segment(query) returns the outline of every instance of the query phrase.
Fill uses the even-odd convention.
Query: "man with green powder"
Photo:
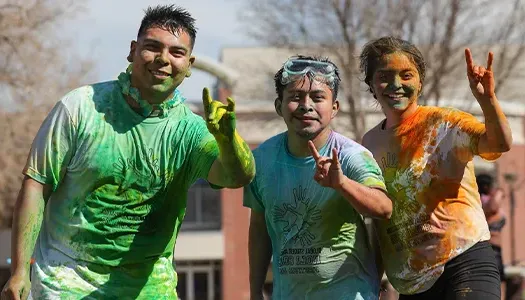
[[[337,94],[340,81],[338,67],[326,58],[300,56],[289,58],[274,77],[277,96],[275,107],[277,114],[283,118],[288,130],[265,141],[254,152],[257,169],[256,177],[244,190],[244,204],[251,209],[249,236],[249,253],[251,300],[263,299],[262,290],[270,260],[273,255],[273,299],[279,300],[283,299],[378,299],[379,279],[372,249],[369,243],[363,215],[375,218],[389,219],[393,205],[387,195],[380,168],[369,151],[357,143],[331,130],[330,123],[340,109]]]
[[[128,58],[130,66],[116,81],[104,82],[82,87],[69,93],[57,103],[42,125],[34,141],[24,172],[25,176],[15,209],[13,225],[12,275],[2,292],[2,299],[27,299],[30,290],[34,299],[176,299],[177,277],[172,265],[173,248],[185,212],[188,188],[198,179],[202,178],[219,187],[237,188],[249,184],[255,173],[254,160],[249,148],[236,131],[233,99],[226,105],[211,99],[208,90],[204,88],[203,99],[206,120],[192,113],[177,88],[189,74],[194,58],[192,52],[196,34],[194,20],[188,12],[178,7],[167,5],[147,9],[141,24],[136,41],[132,41]],[[34,249],[35,261],[29,281],[29,262]]]

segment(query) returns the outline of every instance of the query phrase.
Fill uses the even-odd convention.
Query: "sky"
[[[146,8],[150,5],[163,4],[175,4],[188,10],[196,20],[196,25],[198,29],[195,47],[193,52],[195,56],[206,56],[218,60],[222,47],[243,47],[256,45],[254,41],[249,39],[243,31],[239,22],[238,13],[245,0],[188,0],[168,1],[158,0],[154,1],[146,0],[87,0],[85,5],[87,9],[76,15],[74,20],[69,20],[64,24],[67,28],[66,37],[71,40],[71,45],[80,55],[85,57],[89,55],[96,63],[95,81],[103,81],[115,79],[128,65],[126,58],[129,51],[130,40],[136,39],[136,35]],[[187,99],[200,99],[203,86],[213,87],[215,80],[211,75],[195,69],[192,76],[184,81],[180,88]]]

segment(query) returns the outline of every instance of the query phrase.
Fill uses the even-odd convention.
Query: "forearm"
[[[255,175],[255,163],[252,152],[247,144],[240,136],[236,130],[231,138],[216,138],[220,150],[219,158],[225,178],[227,182],[227,187],[240,187],[249,184]]]
[[[368,187],[350,179],[345,176],[345,178],[341,185],[336,189],[360,214],[374,218],[389,219],[392,212],[392,202],[385,193],[377,189]]]
[[[493,152],[505,152],[509,150],[512,144],[512,132],[508,121],[502,110],[498,100],[495,95],[488,101],[479,101],[484,115],[487,141],[489,148],[496,150]]]
[[[19,194],[14,210],[12,233],[12,240],[11,255],[12,259],[11,271],[13,275],[28,275],[30,268],[30,262],[40,230],[44,212],[45,202],[42,192],[35,191],[26,187],[28,183],[25,179],[23,186]]]
[[[250,225],[249,236],[249,269],[250,273],[249,275],[251,299],[253,300],[258,299],[263,296],[263,288],[265,281],[272,254],[272,249],[271,242],[266,229],[259,226]]]

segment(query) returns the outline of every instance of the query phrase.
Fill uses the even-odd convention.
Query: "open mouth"
[[[166,78],[170,76],[171,74],[168,73],[163,71],[157,70],[150,70],[150,73],[156,77],[159,78]]]
[[[384,96],[390,98],[390,99],[395,101],[398,100],[402,100],[402,99],[407,97],[406,94],[396,93],[392,94],[384,94]]]

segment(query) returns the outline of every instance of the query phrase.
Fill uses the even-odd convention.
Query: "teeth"
[[[150,71],[155,75],[166,76],[170,75],[166,73],[165,72],[155,71]]]

